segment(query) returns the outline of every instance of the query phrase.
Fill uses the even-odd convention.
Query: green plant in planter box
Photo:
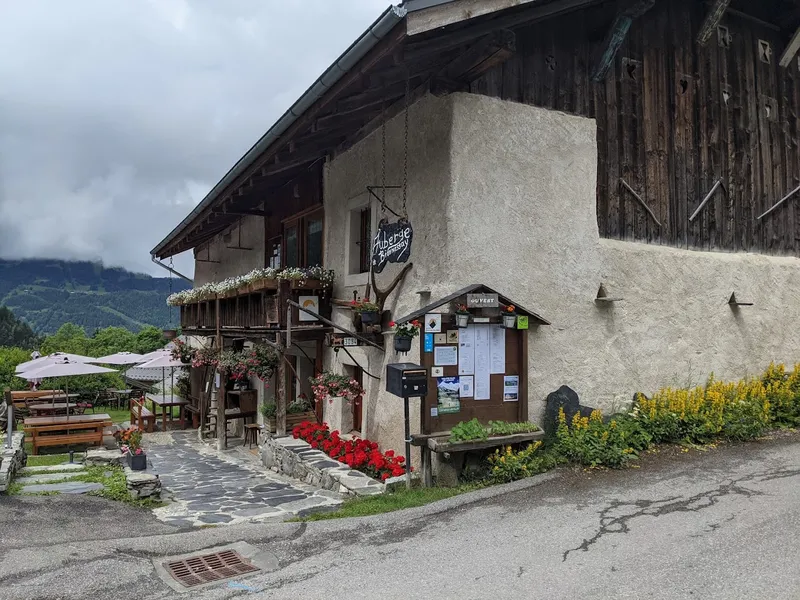
[[[303,395],[302,395],[287,406],[287,414],[300,414],[312,411],[313,409],[313,404]],[[274,403],[264,403],[261,407],[261,414],[267,419],[272,419],[276,418],[277,410],[277,405]]]
[[[477,419],[473,419],[467,422],[461,422],[452,428],[449,440],[452,443],[487,439],[489,434],[487,428],[480,423]]]
[[[265,419],[275,419],[277,411],[277,406],[273,403],[265,403],[261,405],[261,413]]]

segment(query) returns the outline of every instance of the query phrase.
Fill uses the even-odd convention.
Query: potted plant
[[[334,398],[341,398],[346,400],[350,403],[355,402],[359,402],[364,392],[360,384],[355,380],[345,375],[341,375],[328,371],[324,371],[315,377],[309,379],[316,403],[326,399],[332,404]]]
[[[126,430],[118,432],[116,435],[121,445],[121,450],[129,467],[133,470],[138,471],[146,469],[147,459],[145,452],[141,446],[142,437],[142,433],[137,427],[133,427]]]
[[[466,304],[460,304],[460,303],[456,305],[455,318],[455,323],[458,328],[465,328],[469,325],[470,312]]]
[[[419,333],[421,328],[421,324],[418,320],[414,320],[403,324],[390,323],[394,333],[394,347],[397,352],[406,353],[411,350],[412,341]]]
[[[510,328],[510,329],[515,327],[517,318],[515,306],[510,305],[503,308],[503,324],[505,328]]]
[[[187,365],[191,364],[195,355],[195,350],[179,339],[175,339],[173,342],[174,345],[171,351],[171,355],[173,359],[178,360]]]
[[[373,325],[380,322],[380,307],[376,304],[370,301],[368,297],[361,300],[353,300],[351,303],[352,310],[361,317],[361,321],[363,325]]]
[[[287,413],[286,420],[287,428],[293,428],[302,422],[312,420],[316,421],[316,416],[313,410],[313,405],[303,393],[296,400],[287,406]],[[264,417],[264,422],[272,433],[277,431],[276,422],[277,406],[273,403],[264,403],[261,408],[261,412]]]

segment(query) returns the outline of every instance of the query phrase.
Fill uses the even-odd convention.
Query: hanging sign
[[[412,225],[406,219],[394,223],[381,222],[377,233],[373,241],[372,252],[372,266],[374,272],[381,273],[387,263],[406,263],[410,257],[413,234]]]

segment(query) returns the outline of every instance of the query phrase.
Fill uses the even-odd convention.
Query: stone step
[[[24,485],[23,486],[61,481],[75,476],[80,474],[84,471],[73,471],[63,473],[37,473],[32,475],[15,478],[15,483]]]
[[[28,467],[25,468],[20,471],[20,476],[29,476],[34,474],[63,471],[81,471],[85,469],[84,465],[81,463],[64,463],[59,465],[51,465]]]
[[[40,484],[24,486],[21,491],[22,494],[59,493],[72,494],[84,494],[103,489],[103,484],[99,483],[73,482],[66,482],[62,483]]]

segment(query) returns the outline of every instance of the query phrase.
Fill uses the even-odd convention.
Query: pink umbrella
[[[45,365],[45,366],[23,373],[17,376],[28,380],[65,377],[94,374],[115,373],[115,370],[84,363],[71,361],[65,358],[65,359]],[[67,416],[69,416],[69,402],[68,387],[65,387],[67,398]],[[55,396],[53,399],[53,407],[55,407]]]
[[[165,368],[171,368],[172,381],[170,398],[174,398],[174,394],[173,390],[174,386],[174,368],[179,367],[185,367],[190,366],[177,359],[173,358],[170,352],[165,351],[159,356],[139,365],[139,368],[162,368],[162,373]]]
[[[18,365],[15,369],[15,373],[23,373],[46,366],[50,364],[66,360],[76,363],[85,363],[95,360],[90,357],[74,354],[57,352],[49,355],[37,358]]]
[[[143,355],[130,352],[119,352],[114,354],[85,361],[95,364],[100,364],[117,365],[121,366],[126,365],[131,365],[140,363],[143,359]]]

